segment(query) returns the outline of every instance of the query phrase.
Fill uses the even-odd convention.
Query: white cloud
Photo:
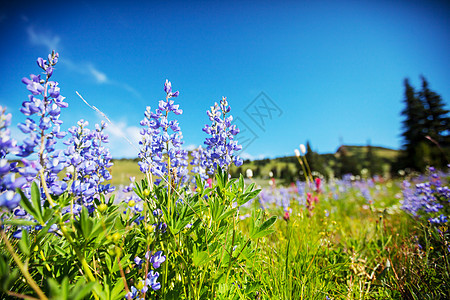
[[[110,142],[108,146],[110,148],[112,156],[115,158],[133,158],[137,157],[139,149],[138,141],[140,140],[140,131],[139,127],[135,126],[129,126],[124,122],[117,122],[119,123],[109,124],[105,132],[108,133]]]
[[[139,99],[143,99],[142,98],[141,94],[135,89],[126,83],[120,82],[113,80],[109,79],[107,75],[103,72],[96,68],[92,62],[86,62],[78,63],[80,62],[75,63],[70,59],[63,57],[59,62],[64,65],[71,70],[78,73],[82,75],[87,75],[100,84],[109,84],[123,89],[129,92]]]
[[[57,51],[61,49],[60,42],[60,37],[57,35],[52,34],[50,31],[42,32],[44,31],[37,32],[31,25],[26,28],[29,41],[32,45],[41,46],[42,46],[46,47],[49,51],[53,50],[57,50]]]
[[[66,57],[60,58],[60,63],[71,70],[83,75],[87,75],[100,84],[108,84],[116,86],[129,92],[139,99],[143,99],[141,95],[138,91],[128,84],[120,81],[111,80],[107,75],[107,74],[100,70],[91,62],[74,62]],[[58,51],[62,49],[60,36],[54,34],[50,31],[38,31],[30,24],[26,29],[29,41],[32,45],[39,46],[44,46],[49,51],[54,50]],[[28,23],[28,18],[26,16],[22,16],[23,21]],[[1,15],[0,17],[0,23],[1,21]]]
[[[255,158],[254,156],[246,152],[243,152],[239,154],[240,158],[242,158],[244,160],[254,160]]]
[[[91,75],[95,78],[98,83],[107,83],[108,81],[108,79],[105,73],[102,72],[97,69],[91,64],[89,64],[87,68],[90,74]]]
[[[182,147],[183,149],[189,151],[193,151],[193,150],[198,148],[198,146],[194,144],[188,144],[190,145],[186,145]]]

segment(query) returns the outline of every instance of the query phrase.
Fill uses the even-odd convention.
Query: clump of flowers
[[[77,199],[76,213],[81,210],[81,205],[87,206],[91,212],[94,208],[94,199],[99,200],[101,195],[113,192],[115,188],[105,182],[112,179],[109,168],[113,165],[111,161],[112,157],[108,149],[104,146],[108,141],[108,137],[104,131],[108,125],[102,121],[100,124],[95,124],[95,130],[91,130],[87,128],[88,122],[80,119],[77,124],[69,129],[71,136],[68,140],[64,142],[68,147],[64,152],[67,157],[67,164],[73,167],[71,171],[66,174],[65,181],[71,182],[70,191]]]
[[[414,185],[416,186],[411,186],[411,183],[405,180],[402,185],[403,193],[402,209],[410,214],[419,218],[426,218],[431,223],[439,224],[447,222],[450,211],[450,188],[444,184],[442,179],[433,167],[429,168],[430,175],[427,181],[421,182]]]
[[[194,149],[191,153],[192,159],[190,163],[193,167],[191,171],[192,173],[197,174],[199,175],[202,180],[206,180],[208,179],[208,175],[206,173],[206,164],[207,160],[205,150],[202,146],[197,147],[199,148]],[[193,179],[193,183],[195,183],[195,179]]]
[[[30,74],[30,78],[23,78],[22,81],[26,85],[29,92],[28,101],[24,101],[20,110],[27,118],[25,122],[18,125],[19,128],[23,133],[28,135],[21,146],[19,156],[24,157],[22,161],[25,166],[17,171],[22,175],[30,182],[39,175],[46,190],[54,195],[60,195],[68,186],[59,179],[57,174],[66,166],[66,159],[60,150],[55,150],[55,145],[58,139],[64,138],[66,133],[60,131],[60,127],[63,122],[60,119],[61,108],[65,108],[69,106],[64,100],[66,99],[60,93],[60,89],[57,82],[50,80],[54,67],[58,61],[59,54],[54,51],[48,55],[48,61],[41,58],[37,58],[37,64],[43,71],[45,79],[41,79],[41,75]],[[37,160],[27,160],[35,151],[37,147]],[[52,201],[49,196],[47,201]]]
[[[144,274],[143,279],[139,279],[135,285],[131,286],[130,291],[126,295],[126,299],[145,299],[145,294],[150,290],[156,291],[161,288],[161,284],[157,281],[160,274],[154,270],[149,271],[150,265],[155,269],[160,268],[161,264],[166,261],[166,257],[161,250],[152,255],[148,250],[145,255],[145,261],[138,256],[134,257],[135,268],[142,270]]]
[[[5,207],[11,210],[17,207],[20,201],[20,196],[15,192],[16,188],[21,188],[26,182],[23,177],[17,178],[14,172],[18,163],[10,163],[6,157],[9,154],[17,154],[19,150],[16,141],[11,138],[10,134],[11,114],[6,114],[6,108],[0,107],[0,207]]]
[[[149,105],[145,110],[145,117],[140,123],[143,128],[140,131],[142,138],[139,143],[141,147],[139,155],[141,161],[138,163],[141,171],[147,175],[150,182],[150,176],[153,175],[160,177],[167,176],[175,183],[180,183],[187,179],[187,151],[181,148],[183,136],[179,124],[177,120],[169,120],[169,113],[173,113],[176,115],[181,115],[183,111],[178,107],[180,106],[170,99],[178,97],[179,91],[172,92],[171,82],[166,80],[164,87],[166,95],[166,99],[160,101],[157,109],[153,113]],[[156,181],[157,185],[161,180],[161,178]]]
[[[206,125],[202,130],[211,136],[204,141],[207,146],[205,153],[206,159],[204,165],[208,174],[213,174],[218,167],[226,171],[233,162],[237,166],[241,166],[243,162],[235,153],[243,148],[234,137],[240,132],[236,125],[232,125],[233,117],[226,115],[230,112],[231,108],[228,104],[226,97],[222,97],[220,104],[216,103],[210,109],[207,114],[212,124],[210,125]]]

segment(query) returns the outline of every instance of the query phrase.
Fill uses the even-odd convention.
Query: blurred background
[[[2,43],[0,50],[0,104],[13,114],[13,125],[26,119],[19,111],[21,103],[27,99],[28,91],[20,79],[39,72],[35,60],[45,56],[53,49],[59,52],[60,60],[52,78],[60,83],[61,93],[66,97],[70,107],[62,111],[63,128],[68,128],[81,119],[89,121],[91,127],[103,119],[76,95],[76,90],[90,103],[106,114],[114,123],[109,129],[111,151],[114,158],[136,158],[137,150],[124,142],[124,134],[136,144],[139,138],[139,124],[146,106],[155,108],[164,95],[163,87],[166,78],[172,82],[173,89],[181,92],[175,100],[185,112],[178,118],[183,132],[186,150],[202,145],[206,134],[201,130],[209,121],[205,111],[225,95],[232,108],[231,113],[243,131],[239,137],[245,142],[241,156],[248,161],[289,156],[295,165],[294,149],[309,142],[310,153],[322,154],[326,165],[354,165],[341,160],[343,151],[357,158],[356,166],[346,170],[335,170],[333,173],[356,172],[368,167],[369,146],[374,147],[378,166],[390,169],[404,144],[405,98],[405,78],[419,92],[423,83],[420,76],[425,76],[431,90],[441,96],[443,109],[449,109],[447,102],[450,96],[450,4],[446,1],[414,1],[257,1],[125,1],[64,1],[2,2],[0,9],[0,36]],[[297,172],[291,164],[276,167],[277,172]],[[260,172],[266,173],[274,167],[260,164]],[[13,135],[20,136],[19,129],[13,128]],[[256,164],[247,165],[256,169]]]

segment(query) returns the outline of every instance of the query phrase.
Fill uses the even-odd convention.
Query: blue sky
[[[185,112],[179,118],[187,149],[202,143],[206,135],[201,129],[208,121],[206,110],[223,96],[227,97],[238,124],[245,127],[244,141],[248,141],[243,155],[246,159],[292,155],[295,147],[309,140],[314,150],[323,153],[334,152],[341,143],[364,145],[370,140],[371,145],[400,148],[401,116],[404,78],[409,77],[414,86],[419,87],[419,77],[422,73],[447,104],[450,97],[450,5],[443,1],[240,1],[233,2],[187,1],[100,2],[82,1],[59,3],[42,1],[26,3],[22,1],[20,7],[0,4],[0,36],[2,43],[0,50],[0,105],[7,106],[15,125],[25,119],[18,110],[28,94],[20,78],[39,71],[35,61],[38,56],[45,57],[51,49],[56,49],[61,57],[53,76],[60,84],[62,94],[67,97],[69,107],[61,112],[65,127],[73,125],[82,117],[93,125],[102,119],[76,96],[76,90],[90,103],[105,112],[115,125],[110,127],[111,151],[114,157],[136,157],[136,150],[127,144],[121,134],[137,140],[140,122],[146,105],[156,108],[158,101],[164,97],[163,84],[167,77],[181,94],[176,100]]]

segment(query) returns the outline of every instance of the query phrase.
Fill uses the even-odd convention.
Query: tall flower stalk
[[[226,97],[222,97],[220,104],[216,103],[206,112],[211,122],[211,125],[207,125],[202,129],[211,137],[206,138],[204,143],[207,145],[205,153],[206,158],[205,165],[208,174],[212,175],[218,167],[228,171],[231,164],[234,163],[237,167],[242,165],[243,162],[238,155],[235,155],[236,152],[242,149],[242,147],[234,137],[240,132],[236,125],[232,125],[233,117],[226,115],[231,111],[231,107],[228,104]]]
[[[41,79],[41,75],[30,74],[30,78],[23,78],[22,81],[27,87],[30,93],[28,101],[24,101],[20,110],[27,118],[25,122],[18,125],[19,129],[24,133],[28,135],[23,144],[18,155],[23,157],[24,168],[19,169],[19,173],[23,175],[30,182],[37,176],[39,177],[47,200],[53,207],[55,205],[50,194],[59,195],[68,187],[59,180],[57,175],[66,165],[66,161],[60,150],[55,150],[55,145],[58,139],[62,139],[67,133],[59,131],[62,123],[60,119],[61,108],[65,108],[69,106],[64,100],[66,99],[60,93],[58,82],[49,80],[53,74],[54,67],[58,61],[59,54],[54,51],[48,55],[48,61],[41,58],[37,58],[37,64],[43,71],[45,79]],[[26,158],[33,154],[37,147],[37,160],[31,161]]]
[[[146,109],[144,118],[140,123],[143,128],[140,131],[141,137],[139,158],[142,160],[139,162],[140,170],[146,175],[151,188],[154,183],[159,184],[161,180],[165,180],[171,188],[187,179],[187,151],[181,148],[183,136],[179,124],[177,120],[169,120],[169,113],[173,113],[180,116],[183,112],[179,107],[180,106],[170,99],[178,97],[179,91],[172,92],[171,82],[166,80],[164,87],[166,95],[166,99],[160,101],[157,109],[152,113],[150,105]],[[153,182],[153,176],[158,178]]]
[[[108,141],[108,136],[104,132],[107,126],[103,121],[99,124],[95,124],[95,130],[90,130],[87,128],[88,122],[80,119],[77,124],[69,129],[71,136],[68,140],[64,142],[68,147],[64,152],[67,157],[68,163],[73,169],[66,174],[65,181],[71,182],[70,191],[77,199],[75,212],[79,213],[83,205],[87,207],[91,213],[95,209],[94,200],[100,201],[100,196],[112,192],[116,189],[105,182],[113,179],[108,169],[113,165],[111,161],[112,157],[108,149],[104,146]],[[71,209],[72,215],[74,212],[74,204],[73,203]]]

